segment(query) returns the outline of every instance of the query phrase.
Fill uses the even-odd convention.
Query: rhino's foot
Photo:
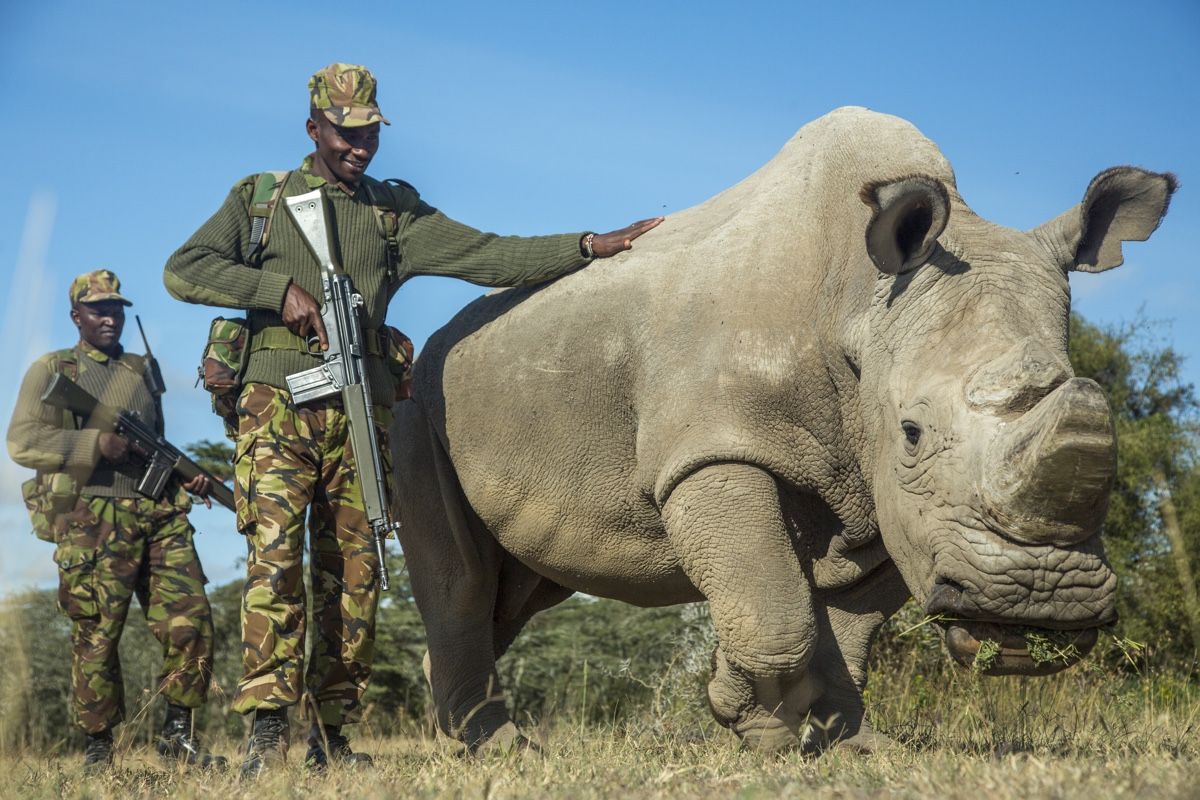
[[[714,673],[708,687],[709,706],[716,720],[731,730],[741,739],[743,748],[756,752],[771,753],[792,749],[800,745],[804,720],[817,686],[806,670],[802,669],[785,676],[754,676],[730,664],[719,646],[713,656]]]
[[[838,751],[847,752],[859,755],[871,755],[898,749],[902,746],[893,739],[883,734],[868,730],[860,732],[852,736],[837,741],[834,745]]]
[[[763,754],[781,753],[794,749],[800,745],[800,739],[794,731],[776,717],[765,715],[760,717],[741,721],[730,727],[741,739],[741,747],[752,752]]]
[[[514,755],[521,755],[542,756],[543,752],[540,746],[522,734],[514,723],[509,721],[475,746],[472,751],[475,756],[483,758],[496,757],[508,757]]]
[[[868,755],[892,749],[899,746],[893,739],[872,729],[862,717],[860,712],[846,715],[835,712],[823,721],[812,715],[803,735],[802,746],[805,752],[816,755],[834,748],[841,752],[846,752],[862,755]]]

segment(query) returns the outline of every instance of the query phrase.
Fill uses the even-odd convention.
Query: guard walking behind
[[[202,475],[184,485],[174,478],[158,502],[137,493],[137,473],[129,462],[129,442],[117,434],[83,426],[73,415],[40,402],[54,375],[63,373],[108,406],[133,411],[161,434],[163,426],[159,393],[144,357],[126,352],[120,345],[127,301],[113,272],[101,269],[78,276],[70,286],[71,318],[81,334],[76,346],[41,356],[25,374],[6,440],[12,460],[38,473],[22,487],[37,536],[56,543],[55,558],[59,573],[58,604],[71,623],[73,707],[78,725],[86,732],[85,767],[105,768],[113,761],[113,729],[126,715],[118,646],[132,598],[136,595],[151,630],[161,644],[164,660],[157,687],[168,707],[156,750],[164,760],[206,767],[224,767],[226,759],[204,752],[194,730],[193,710],[205,702],[212,672],[213,626],[204,577],[193,543],[194,531],[186,517],[191,505],[189,491],[205,498],[212,484]]]

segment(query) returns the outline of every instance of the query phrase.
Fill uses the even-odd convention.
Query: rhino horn
[[[1090,379],[1072,378],[1044,397],[1037,405],[1003,428],[989,449],[981,490],[985,510],[999,530],[1009,538],[1026,543],[1066,545],[1078,543],[1097,533],[1103,521],[1116,471],[1116,440],[1110,409],[1100,386]]]

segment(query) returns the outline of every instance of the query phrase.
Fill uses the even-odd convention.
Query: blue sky
[[[306,153],[307,76],[332,60],[367,63],[380,79],[380,104],[392,121],[370,173],[406,179],[446,213],[475,227],[516,234],[615,228],[640,217],[683,210],[730,186],[768,160],[801,125],[840,105],[861,105],[905,117],[941,146],[956,170],[961,193],[978,213],[1003,225],[1031,228],[1078,202],[1091,177],[1109,165],[1130,164],[1177,172],[1183,184],[1161,229],[1146,243],[1126,246],[1126,266],[1106,274],[1071,278],[1077,309],[1094,322],[1117,323],[1143,316],[1170,322],[1157,333],[1189,357],[1185,377],[1200,384],[1200,285],[1191,239],[1200,226],[1200,2],[806,3],[611,2],[587,5],[562,3],[356,3],[339,10],[314,2],[6,3],[0,13],[0,65],[8,78],[5,158],[15,182],[0,198],[0,285],[12,378],[0,385],[0,415],[9,415],[19,376],[34,356],[75,341],[64,294],[71,276],[104,265],[119,273],[166,369],[168,433],[179,444],[222,435],[204,394],[191,386],[211,309],[177,303],[161,287],[164,260],[218,206],[233,181],[254,171],[293,168]],[[16,486],[28,473],[5,462],[0,468],[0,524],[5,532],[0,590],[53,583],[51,547],[31,537]],[[420,343],[480,289],[460,282],[420,278],[403,287],[388,318]],[[226,511],[194,513],[204,567],[216,582],[235,578],[243,546]],[[132,324],[124,342],[140,351]]]

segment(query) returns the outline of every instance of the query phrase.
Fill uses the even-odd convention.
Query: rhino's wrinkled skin
[[[415,402],[400,404],[394,430],[401,538],[428,633],[428,670],[441,729],[472,747],[517,736],[500,697],[494,664],[530,615],[580,591],[647,606],[708,599],[719,640],[708,697],[715,717],[755,747],[796,745],[810,713],[833,737],[870,744],[861,697],[871,636],[910,594],[946,620],[952,654],[968,661],[977,639],[1021,625],[1072,631],[1092,629],[1113,619],[1115,581],[1097,537],[1115,467],[1115,440],[1106,400],[1092,381],[1074,378],[1066,357],[1070,270],[1099,271],[1121,264],[1121,240],[1143,240],[1158,226],[1175,185],[1173,177],[1122,167],[1097,175],[1080,205],[1032,232],[1006,229],[977,217],[957,193],[953,171],[935,145],[902,119],[847,107],[805,126],[766,167],[638,240],[636,250],[541,287],[506,291],[477,300],[430,340],[415,369]]]

